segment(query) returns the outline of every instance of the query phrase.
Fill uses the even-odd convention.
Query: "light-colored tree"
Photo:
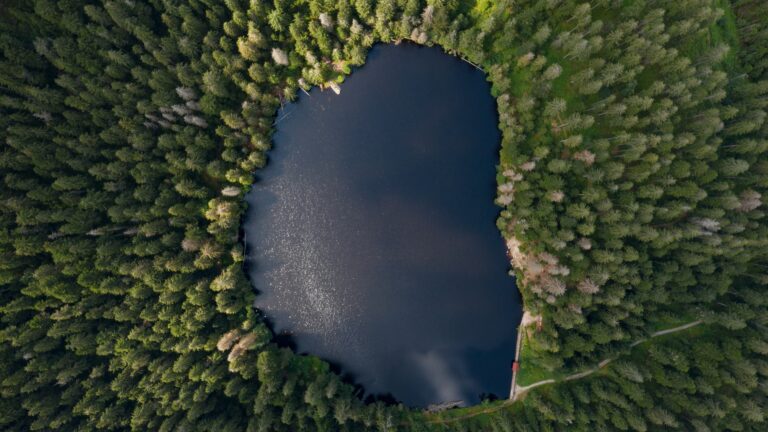
[[[591,240],[585,237],[581,237],[577,242],[577,244],[581,249],[585,250],[589,250],[592,248],[592,244]]]
[[[423,25],[428,26],[432,23],[434,16],[434,6],[430,4],[426,6],[421,15],[422,23]]]
[[[175,104],[171,106],[171,108],[174,113],[180,116],[184,116],[190,114],[191,114],[191,109],[184,104]]]
[[[187,252],[197,251],[201,246],[201,241],[193,238],[186,238],[182,240],[181,244],[182,250],[186,251]]]
[[[502,194],[497,197],[496,201],[499,205],[503,206],[507,206],[508,205],[514,200],[514,196],[511,194]]]
[[[744,191],[740,194],[739,205],[738,210],[742,212],[748,212],[756,209],[762,205],[761,194],[753,190],[749,189]]]
[[[224,188],[223,188],[221,192],[222,195],[228,197],[234,197],[239,195],[241,191],[242,190],[238,187],[234,186],[228,186]]]
[[[353,19],[350,27],[350,31],[354,34],[361,34],[364,30],[362,25],[355,19]]]
[[[200,111],[201,108],[199,103],[197,101],[193,100],[188,100],[185,104],[187,107],[194,111]]]
[[[549,294],[557,297],[563,295],[566,290],[566,283],[559,278],[545,275],[539,283],[543,291]]]
[[[551,64],[542,74],[542,78],[546,80],[553,80],[557,78],[561,75],[562,71],[562,67],[557,64]]]
[[[528,53],[521,56],[517,59],[517,66],[520,67],[524,67],[531,63],[534,59],[536,57],[534,53],[532,52],[528,52]]]
[[[327,30],[332,28],[334,24],[333,18],[332,18],[330,14],[326,13],[320,13],[318,18],[322,26]]]
[[[237,344],[232,348],[227,358],[228,362],[231,362],[239,357],[244,353],[252,348],[255,344],[258,338],[257,334],[249,333],[238,340]]]
[[[204,128],[208,127],[208,124],[204,118],[194,115],[187,115],[184,117],[184,121],[189,124],[202,128]]]
[[[37,113],[33,113],[33,117],[43,120],[47,125],[52,120],[52,116],[50,112],[44,111]]]
[[[565,194],[560,190],[554,190],[556,191],[552,191],[547,194],[547,198],[551,201],[557,203],[562,202],[565,196]]]
[[[288,56],[286,52],[279,48],[275,47],[276,48],[273,48],[271,52],[272,58],[278,65],[288,65],[289,61]]]
[[[236,328],[236,329],[231,330],[223,335],[222,336],[217,343],[217,349],[222,352],[229,350],[232,346],[241,336],[240,330]]]
[[[583,150],[578,152],[573,155],[573,159],[578,160],[584,163],[585,165],[590,166],[594,163],[595,159],[595,154],[588,150]]]
[[[518,181],[522,180],[523,177],[521,173],[519,173],[514,170],[510,168],[506,169],[502,172],[503,176],[512,181]]]
[[[583,140],[583,139],[582,135],[573,135],[565,139],[561,140],[561,142],[565,147],[569,148],[573,148],[577,147],[582,144]]]
[[[692,223],[698,227],[700,234],[705,235],[711,235],[716,232],[720,230],[720,222],[714,219],[710,218],[691,218]]]

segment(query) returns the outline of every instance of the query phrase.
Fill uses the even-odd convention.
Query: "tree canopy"
[[[767,204],[768,185],[768,4],[759,0],[681,0],[673,2],[601,0],[184,0],[7,0],[0,9],[0,430],[63,430],[350,431],[363,430],[765,430],[768,407]],[[595,376],[532,390],[523,400],[482,415],[447,421],[398,405],[362,400],[358,389],[340,379],[325,362],[278,346],[253,301],[256,294],[243,273],[244,247],[238,236],[245,195],[257,170],[266,164],[277,108],[311,87],[335,88],[376,42],[403,42],[440,46],[485,70],[497,102],[502,137],[498,175],[499,228],[507,243],[527,311],[541,317],[541,330],[530,339],[535,361],[547,369],[578,369],[611,357],[619,358]],[[654,331],[654,323],[690,315],[706,322],[693,333],[631,345]]]

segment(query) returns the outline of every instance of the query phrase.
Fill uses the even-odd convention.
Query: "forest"
[[[377,431],[763,431],[768,430],[768,118],[768,1],[747,0],[5,0],[0,7],[0,430],[9,431]],[[516,401],[487,401],[475,407],[432,413],[361,397],[361,391],[317,357],[298,355],[276,343],[263,315],[253,305],[256,294],[245,275],[240,223],[253,174],[266,165],[277,109],[310,87],[336,88],[377,42],[435,45],[485,70],[497,103],[501,134],[496,223],[510,250],[511,264],[527,310],[540,324],[526,330],[525,361],[545,374],[579,371],[612,359],[592,375],[533,388]],[[680,332],[646,340],[653,332],[695,320],[702,324]]]

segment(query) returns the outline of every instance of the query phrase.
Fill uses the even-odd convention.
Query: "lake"
[[[289,334],[298,351],[328,359],[370,395],[388,395],[412,407],[461,399],[467,404],[477,403],[482,393],[508,398],[516,332],[521,316],[520,297],[509,271],[504,242],[494,223],[500,209],[493,204],[500,137],[495,103],[482,71],[437,49],[403,44],[374,46],[365,65],[352,73],[341,86],[341,94],[314,89],[278,111],[274,146],[267,167],[257,173],[256,182],[246,198],[249,206],[244,225],[248,249],[248,274],[258,292],[257,307],[265,313],[277,334]]]

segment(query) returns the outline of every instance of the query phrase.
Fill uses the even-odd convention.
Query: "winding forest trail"
[[[619,357],[614,357],[602,360],[598,363],[597,367],[570,375],[558,380],[552,379],[543,380],[524,387],[516,387],[514,393],[514,398],[506,400],[499,405],[476,411],[462,416],[444,419],[434,419],[429,421],[429,423],[436,424],[450,423],[467,419],[483,414],[487,414],[499,411],[512,404],[524,393],[534,388],[542,385],[575,380],[583,378],[591,375],[603,368]],[[653,338],[678,332],[683,331],[696,326],[702,324],[703,320],[696,320],[680,326],[655,332],[651,334],[648,338],[638,340],[629,345],[634,347]]]
[[[689,323],[669,329],[661,330],[653,333],[647,338],[638,340],[629,345],[630,347],[634,347],[653,338],[686,330],[702,323],[702,320],[696,320]],[[605,367],[618,357],[605,359],[598,363],[597,367],[567,376],[559,380],[562,381],[570,381],[586,377]],[[547,379],[529,385],[524,387],[517,387],[514,393],[515,395],[513,401],[517,399],[524,392],[533,388],[541,385],[553,383],[559,381],[553,379]]]

